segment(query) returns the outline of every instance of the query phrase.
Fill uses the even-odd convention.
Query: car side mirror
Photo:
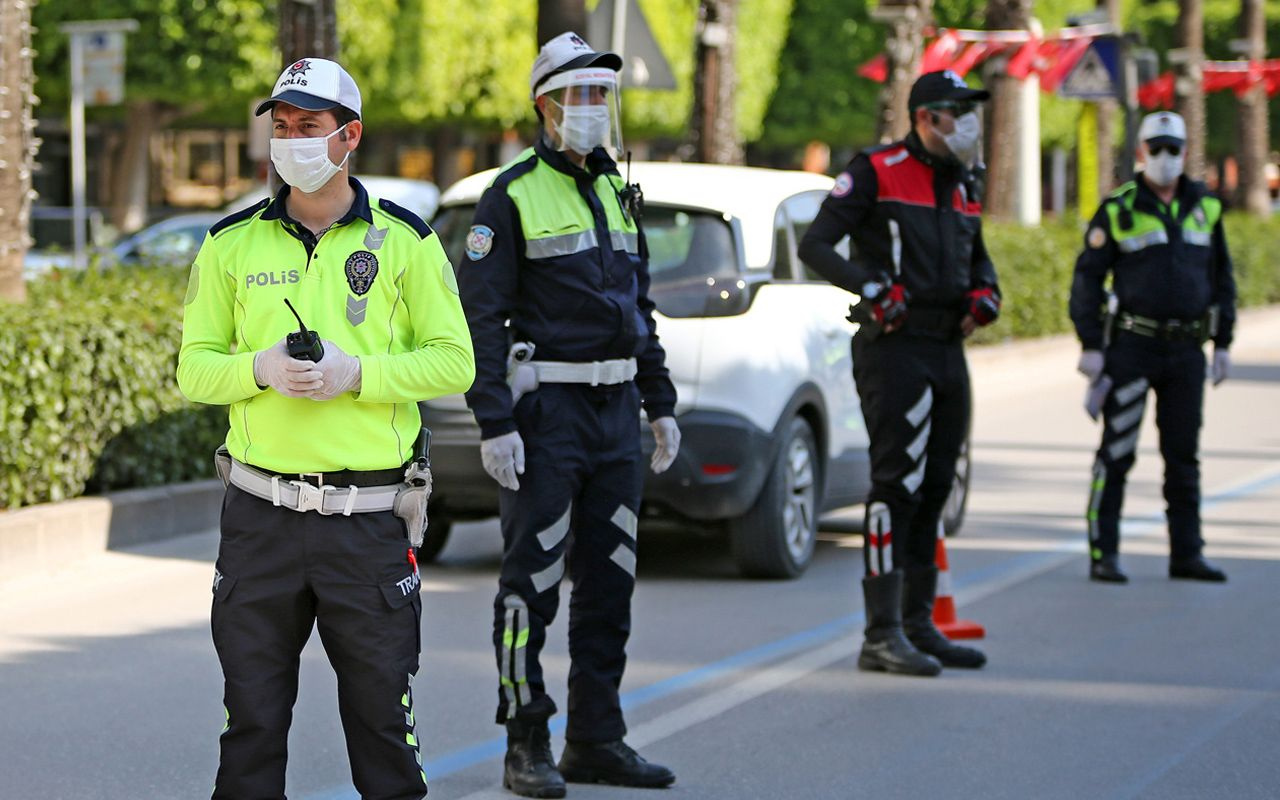
[[[704,316],[715,317],[732,316],[743,313],[749,308],[753,294],[753,287],[749,286],[742,278],[736,276],[723,278],[708,277],[706,283],[706,292],[704,310]]]

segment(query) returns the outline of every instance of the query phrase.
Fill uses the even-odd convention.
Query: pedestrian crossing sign
[[[1058,94],[1063,97],[1086,100],[1096,100],[1120,98],[1119,61],[1119,44],[1113,39],[1096,39],[1072,68],[1058,89]]]

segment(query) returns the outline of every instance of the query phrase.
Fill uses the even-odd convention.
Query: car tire
[[[970,445],[966,437],[956,464],[951,491],[943,508],[942,515],[942,522],[945,535],[949,537],[958,534],[963,524],[966,511],[969,490],[971,466]]]
[[[819,454],[812,429],[804,419],[797,417],[790,422],[761,491],[752,507],[742,516],[729,521],[732,551],[740,572],[747,578],[796,578],[804,572],[811,562],[816,538],[820,479]]]
[[[422,545],[418,548],[417,559],[419,563],[431,563],[436,560],[448,541],[453,522],[452,518],[441,508],[428,507],[428,523]]]

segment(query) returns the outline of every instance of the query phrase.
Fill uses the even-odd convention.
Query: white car
[[[811,563],[819,513],[865,501],[870,484],[868,437],[852,377],[850,340],[857,326],[846,319],[856,297],[812,274],[796,257],[797,244],[833,183],[830,177],[804,172],[696,164],[640,163],[632,165],[632,179],[641,185],[645,200],[643,223],[650,251],[651,297],[658,307],[657,328],[678,395],[676,410],[684,440],[676,463],[660,477],[647,472],[641,520],[673,519],[687,528],[715,531],[727,525],[735,559],[744,575],[795,578]],[[480,467],[478,429],[460,394],[423,403],[424,423],[433,430],[434,497],[426,553],[431,558],[443,546],[451,521],[496,515],[497,486]],[[463,179],[444,194],[435,227],[454,265],[465,270],[464,242],[477,201],[495,174],[492,170]],[[968,486],[966,457],[957,472],[957,491],[947,509],[947,527],[958,527]],[[654,447],[647,425],[641,423],[647,453]]]

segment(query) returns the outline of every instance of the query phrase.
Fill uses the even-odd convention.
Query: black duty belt
[[[405,472],[404,467],[384,470],[366,471],[344,470],[319,473],[284,473],[256,467],[254,468],[268,475],[278,475],[286,481],[301,480],[314,486],[329,486],[344,488],[351,486],[362,487],[384,486],[403,483]]]
[[[1206,319],[1175,319],[1159,320],[1134,314],[1121,310],[1116,317],[1116,327],[1120,330],[1147,337],[1175,341],[1203,341],[1207,339],[1208,325]]]
[[[902,327],[903,332],[932,338],[949,339],[960,335],[959,325],[963,315],[960,312],[948,309],[909,306],[907,318]]]

